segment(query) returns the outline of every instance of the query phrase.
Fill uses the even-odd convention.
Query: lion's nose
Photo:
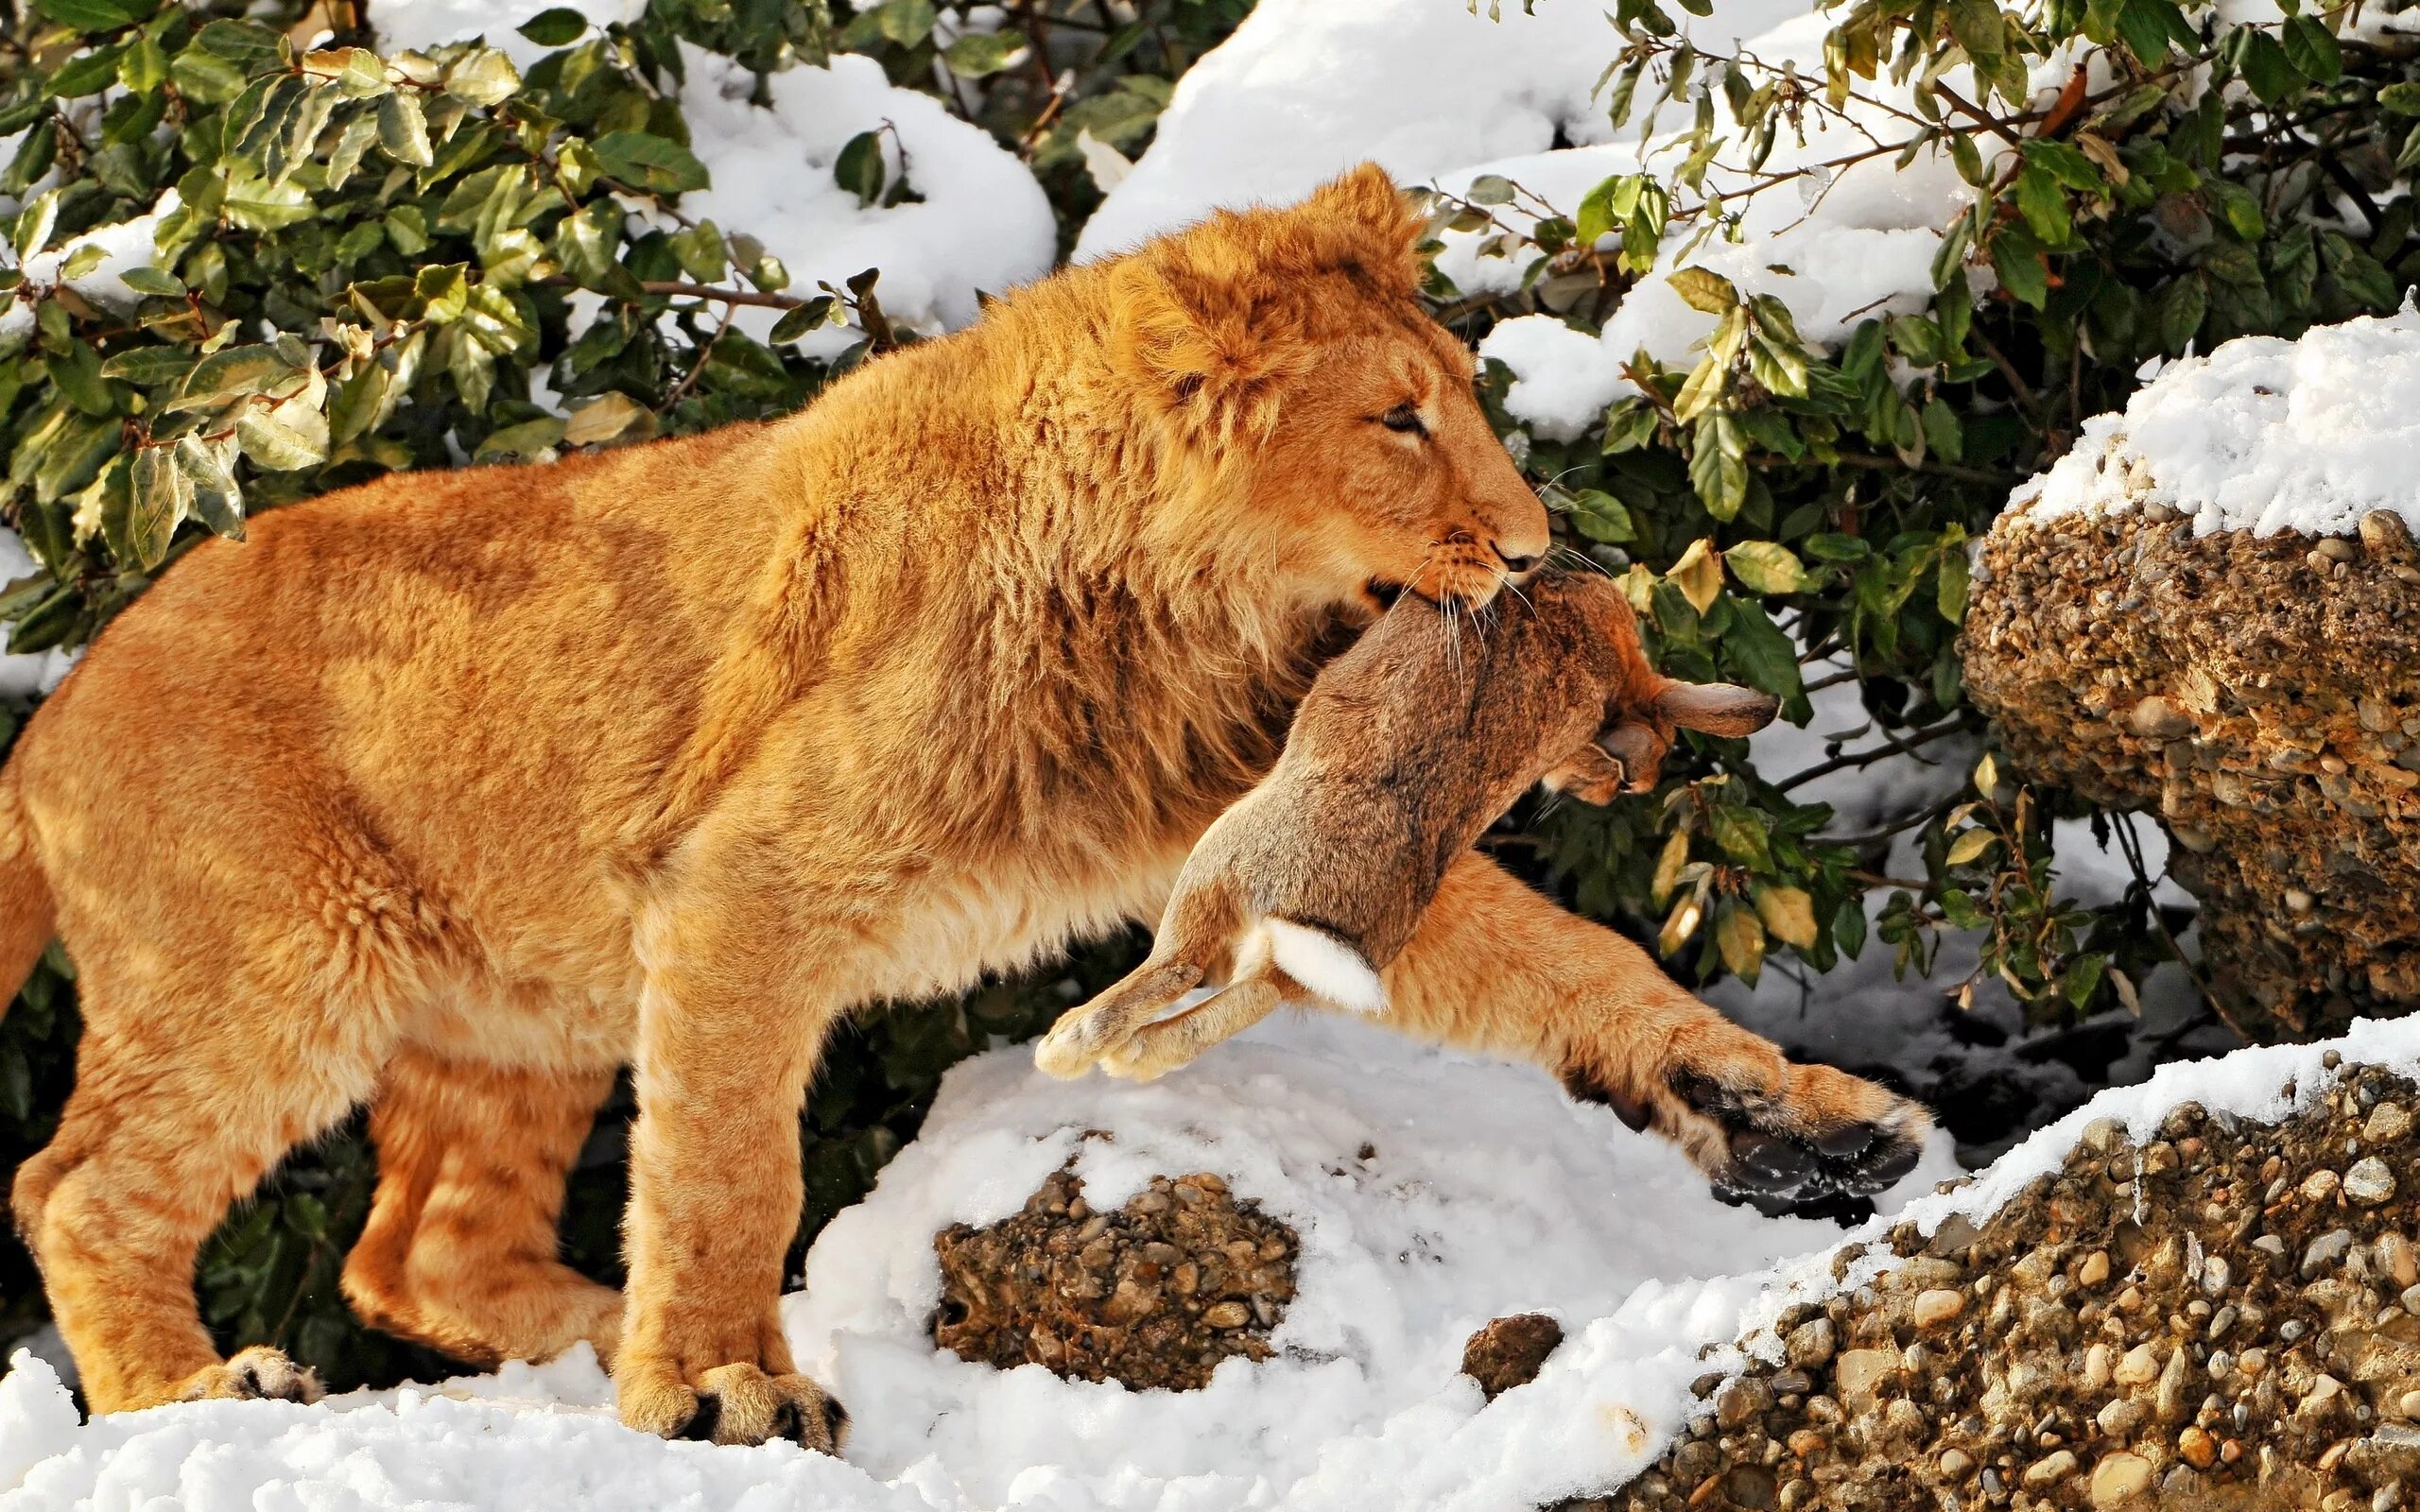
[[[1525,576],[1534,570],[1542,560],[1542,555],[1523,553],[1507,553],[1501,544],[1492,543],[1492,549],[1507,570],[1515,576]]]

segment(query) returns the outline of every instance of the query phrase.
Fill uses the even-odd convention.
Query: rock
[[[2170,740],[2192,733],[2196,728],[2191,716],[2169,698],[2155,695],[2139,699],[2129,713],[2128,723],[2135,734],[2152,739]]]
[[[2178,1435],[2178,1452],[2181,1457],[2197,1469],[2206,1469],[2217,1462],[2219,1446],[2217,1440],[2204,1430],[2197,1426],[2187,1426]]]
[[[2187,1351],[2180,1346],[2172,1350],[2157,1383],[2154,1400],[2154,1412],[2162,1422],[2171,1423],[2181,1421],[2191,1413],[2195,1404],[2188,1368],[2189,1359]]]
[[[1785,1342],[1785,1355],[1789,1365],[1803,1369],[1817,1369],[1830,1362],[1836,1349],[1836,1332],[1829,1318],[1820,1316],[1792,1329]]]
[[[1964,1480],[1974,1468],[1974,1459],[1961,1449],[1953,1447],[1943,1452],[1936,1463],[1936,1469],[1944,1479],[1954,1484]]]
[[[2147,1409],[2139,1402],[2124,1396],[2112,1400],[2101,1408],[2096,1419],[2102,1433],[2111,1439],[2121,1441],[2131,1437],[2148,1416]]]
[[[2078,1460],[2073,1452],[2063,1449],[2053,1452],[2028,1468],[2023,1476],[2023,1484],[2029,1487],[2039,1489],[2053,1486],[2074,1474],[2078,1469]]]
[[[2353,1237],[2349,1229],[2337,1228],[2313,1239],[2305,1250],[2299,1268],[2301,1276],[2307,1280],[2316,1277],[2320,1272],[2340,1263],[2350,1250]]]
[[[2105,1250],[2096,1250],[2085,1258],[2079,1267],[2076,1280],[2080,1286],[2089,1289],[2096,1289],[2105,1283],[2111,1272],[2109,1257]]]
[[[2104,1342],[2096,1342],[2085,1350],[2081,1384],[2086,1392],[2099,1392],[2112,1383],[2116,1356],[2112,1347]]]
[[[2411,1130],[2411,1115],[2400,1102],[2380,1102],[2372,1109],[2362,1128],[2362,1140],[2373,1145],[2394,1143],[2406,1138]]]
[[[1966,1298],[1964,1292],[1945,1288],[1936,1288],[1921,1292],[1910,1305],[1910,1314],[1911,1321],[1918,1329],[1929,1329],[1956,1318],[1964,1311]]]
[[[2121,1507],[2150,1492],[2154,1473],[2150,1462],[2133,1453],[2119,1452],[2103,1456],[2096,1465],[2088,1486],[2091,1505],[2098,1510]]]
[[[1461,1372],[1478,1382],[1486,1400],[1491,1400],[1506,1391],[1530,1383],[1564,1337],[1560,1322],[1547,1314],[1524,1314],[1496,1318],[1471,1334],[1462,1356]],[[1734,1395],[1766,1391],[1760,1383],[1735,1382],[1717,1401],[1718,1422],[1724,1417],[1724,1401]],[[1734,1429],[1754,1415],[1753,1410],[1721,1426]]]
[[[1115,1213],[1094,1213],[1081,1202],[1081,1180],[1063,1170],[1050,1176],[1018,1213],[985,1228],[953,1225],[933,1239],[942,1277],[942,1300],[931,1324],[934,1343],[972,1362],[1004,1369],[1035,1363],[1066,1379],[1119,1381],[1133,1389],[1199,1389],[1220,1361],[1237,1355],[1259,1361],[1272,1353],[1266,1337],[1294,1296],[1295,1232],[1249,1200],[1236,1201],[1216,1177],[1156,1177]],[[1168,1257],[1208,1253],[1216,1263],[1195,1263],[1190,1291],[1178,1287]],[[1180,1178],[1195,1188],[1200,1200],[1181,1205],[1171,1194]]]
[[[2396,1190],[2395,1177],[2383,1160],[2372,1155],[2357,1161],[2344,1173],[2342,1189],[2346,1199],[2361,1207],[2376,1207],[2392,1199]]]
[[[2314,1204],[2324,1203],[2334,1196],[2341,1183],[2337,1173],[2331,1169],[2323,1169],[2313,1173],[2304,1180],[2299,1190],[2304,1201]]]
[[[1764,1380],[1744,1375],[1724,1386],[1716,1399],[1716,1418],[1718,1427],[1727,1432],[1735,1431],[1762,1418],[1773,1406],[1773,1393]],[[1470,1373],[1466,1353],[1465,1372]]]
[[[2353,1441],[2345,1452],[2344,1462],[2353,1471],[2373,1482],[2393,1478],[2408,1478],[2420,1473],[2420,1428],[2400,1424],[2386,1424],[2366,1436]]]
[[[1855,1349],[1840,1352],[1834,1364],[1834,1378],[1842,1402],[1853,1414],[1874,1405],[1877,1384],[1899,1369],[1899,1359],[1895,1350],[1877,1349]]]
[[[2225,1257],[2214,1254],[2206,1257],[2203,1263],[2200,1280],[2201,1290],[2205,1297],[2215,1300],[2223,1295],[2232,1280],[2232,1269]]]
[[[2147,1342],[2134,1348],[2118,1362],[2114,1371],[2114,1378],[2118,1383],[2131,1386],[2148,1384],[2158,1378],[2160,1370],[2159,1359],[2152,1345]]]

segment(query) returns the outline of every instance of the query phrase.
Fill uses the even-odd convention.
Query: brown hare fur
[[[304,1388],[273,1350],[221,1361],[194,1304],[197,1246],[287,1149],[369,1104],[381,1181],[343,1285],[365,1317],[472,1360],[546,1356],[585,1339],[611,1359],[622,1420],[647,1432],[834,1445],[838,1409],[794,1365],[776,1304],[803,1196],[795,1123],[826,1035],[852,1012],[959,989],[1158,910],[1191,843],[1274,762],[1292,704],[1390,586],[1477,606],[1547,548],[1547,521],[1479,411],[1466,351],[1421,311],[1412,223],[1382,173],[1364,168],[1293,207],[1235,214],[1011,295],[968,331],[873,360],[791,418],[542,465],[396,476],[262,514],[248,543],[203,541],[113,623],[29,724],[0,779],[0,977],[18,982],[54,931],[78,965],[84,1020],[77,1082],[53,1142],[17,1173],[12,1203],[95,1410]],[[1676,1139],[1717,1178],[1730,1173],[1735,1131],[1863,1151],[1859,1179],[1923,1127],[1912,1106],[1839,1072],[1793,1065],[1678,988],[1636,948],[1465,856],[1389,974],[1390,1022],[1413,1035],[1532,1058]],[[553,1222],[580,1131],[619,1065],[635,1073],[627,1285],[619,1297],[559,1263]]]
[[[1036,1049],[1037,1063],[1055,1075],[1077,1076],[1098,1060],[1114,1074],[1150,1080],[1288,1003],[1376,1014],[1386,1006],[1380,972],[1407,945],[1450,864],[1524,791],[1538,782],[1595,804],[1608,801],[1628,781],[1623,765],[1598,744],[1634,710],[1676,707],[1688,727],[1740,737],[1770,722],[1777,701],[1749,689],[1676,684],[1657,675],[1640,649],[1633,610],[1618,588],[1601,575],[1547,570],[1474,619],[1410,594],[1322,670],[1297,711],[1277,766],[1207,830],[1180,872],[1149,958],[1123,981],[1065,1015]],[[1160,1015],[1204,982],[1222,984],[1218,994],[1170,1019]]]

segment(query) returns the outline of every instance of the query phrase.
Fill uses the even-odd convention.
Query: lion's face
[[[1536,566],[1549,547],[1547,516],[1490,428],[1473,392],[1470,354],[1420,306],[1417,224],[1382,171],[1365,165],[1288,209],[1227,213],[1140,249],[1120,267],[1118,353],[1158,403],[1168,435],[1215,478],[1216,509],[1229,512],[1231,550],[1259,555],[1300,598],[1335,606],[1373,605],[1402,590],[1477,606]]]
[[[1470,356],[1446,333],[1422,318],[1416,326],[1385,329],[1333,346],[1285,405],[1268,445],[1253,505],[1304,541],[1305,569],[1328,577],[1327,592],[1339,601],[1358,593],[1383,599],[1405,588],[1433,600],[1480,604],[1539,564],[1549,545],[1547,514],[1495,437],[1472,391]]]

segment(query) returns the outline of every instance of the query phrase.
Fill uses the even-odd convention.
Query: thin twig
[[[1862,766],[1891,756],[1910,753],[1948,735],[1960,732],[1968,728],[1963,719],[1952,718],[1938,725],[1915,731],[1881,746],[1858,752],[1848,753],[1807,768],[1773,784],[1776,792],[1787,793],[1815,779],[1840,770]]]

